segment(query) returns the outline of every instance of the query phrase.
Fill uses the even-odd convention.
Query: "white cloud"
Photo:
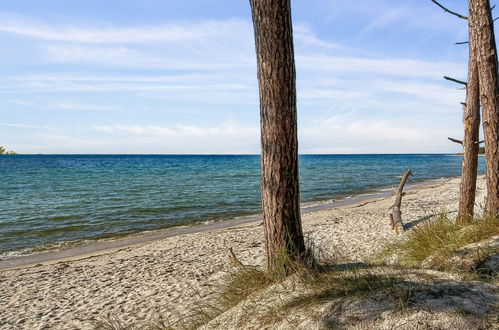
[[[26,129],[45,130],[51,130],[54,129],[49,126],[31,125],[15,123],[0,123],[0,126],[6,127],[17,128]]]
[[[213,127],[203,127],[191,125],[177,125],[172,128],[152,125],[93,125],[89,130],[97,133],[98,137],[93,136],[89,137],[88,129],[80,127],[70,134],[63,129],[57,133],[42,133],[37,135],[35,140],[27,144],[20,143],[12,144],[11,148],[19,152],[24,152],[59,153],[117,153],[138,154],[151,153],[155,154],[176,153],[220,153],[224,154],[245,153],[256,153],[259,149],[259,132],[257,127],[244,126],[232,121],[229,121]]]
[[[407,9],[404,7],[400,7],[396,8],[393,8],[389,10],[388,10],[377,18],[375,19],[366,26],[361,32],[362,33],[368,32],[373,30],[382,28],[397,20],[400,20],[400,17],[404,14]]]
[[[8,103],[20,106],[25,107],[41,110],[63,110],[86,111],[114,111],[118,109],[113,106],[94,104],[76,103],[69,101],[38,99],[34,101],[16,100],[9,100]]]
[[[403,120],[393,120],[380,118],[376,119],[360,119],[349,116],[335,116],[299,130],[299,137],[302,152],[307,153],[417,153],[422,151],[429,152],[445,152],[450,149],[446,136],[456,133],[453,129],[447,130],[442,127],[438,130],[438,125],[433,124],[419,125],[422,123],[407,122]]]
[[[177,138],[181,137],[194,138],[209,138],[214,137],[221,138],[241,136],[252,136],[257,139],[258,135],[258,128],[254,127],[246,127],[234,121],[228,121],[214,127],[203,127],[192,125],[184,125],[180,124],[173,127],[172,128],[152,125],[145,125],[141,126],[137,125],[96,125],[92,126],[93,130],[109,134],[151,137],[164,137]]]
[[[37,39],[68,42],[75,43],[96,43],[115,44],[122,43],[181,42],[206,39],[210,37],[219,35],[228,31],[238,31],[242,29],[251,29],[251,26],[245,21],[235,19],[222,21],[211,20],[193,23],[191,22],[181,22],[152,26],[107,26],[100,24],[102,26],[94,27],[99,23],[90,23],[86,26],[73,26],[49,24],[38,22],[22,17],[3,14],[0,17],[0,31],[24,36]]]
[[[398,77],[413,78],[434,78],[441,79],[443,73],[456,76],[466,70],[462,63],[456,63],[444,61],[429,61],[413,59],[393,58],[388,57],[378,58],[346,57],[338,57],[330,55],[319,55],[315,56],[311,55],[305,56],[297,54],[297,64],[300,70],[305,71],[309,70],[313,71],[328,72],[329,75],[332,72],[343,74],[360,75],[369,75]]]
[[[428,33],[432,31],[448,31],[457,35],[461,35],[466,32],[466,25],[460,20],[455,17],[444,12],[434,4],[430,2],[412,1],[370,0],[356,1],[328,0],[330,11],[328,16],[331,21],[336,20],[341,17],[349,17],[354,16],[367,23],[359,31],[360,35],[375,32],[384,29],[387,33],[394,34],[410,30]],[[467,7],[466,1],[452,4],[453,9],[466,15]]]
[[[0,31],[15,35],[24,42],[32,42],[40,52],[35,55],[43,68],[12,76],[0,76],[3,104],[10,98],[13,105],[33,108],[84,111],[106,111],[128,109],[128,115],[141,101],[147,109],[167,109],[153,112],[161,118],[141,118],[140,124],[134,124],[136,118],[90,117],[76,129],[59,127],[56,134],[40,134],[11,148],[20,152],[173,153],[257,153],[259,149],[258,127],[247,125],[248,109],[258,109],[258,93],[251,21],[237,20],[168,23],[151,26],[113,26],[88,23],[87,27],[35,22],[26,18],[4,17],[0,21]],[[467,70],[463,63],[396,57],[390,54],[362,56],[369,50],[356,51],[334,41],[319,37],[308,24],[295,24],[295,35],[301,152],[412,152],[449,150],[445,136],[459,133],[460,114],[456,113],[456,121],[427,124],[428,114],[440,118],[460,111],[458,103],[465,95],[440,79],[444,73],[460,78]],[[408,12],[395,8],[366,28],[367,33],[387,26]],[[209,107],[218,109],[212,120],[222,124],[207,127],[196,117],[186,120],[188,111],[202,111]],[[187,109],[182,118],[171,116],[177,106]],[[237,113],[236,121],[226,121]]]
[[[331,49],[341,49],[346,48],[340,44],[318,38],[314,32],[309,26],[302,23],[303,24],[295,24],[293,28],[293,33],[294,43],[298,45],[298,47],[303,49],[310,48],[317,50],[317,48],[324,50]]]

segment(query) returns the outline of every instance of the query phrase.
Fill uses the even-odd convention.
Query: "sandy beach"
[[[51,260],[38,265],[0,271],[0,303],[2,310],[0,317],[0,329],[93,329],[98,322],[108,317],[117,318],[126,323],[162,318],[173,320],[190,309],[196,302],[214,294],[225,273],[233,267],[228,259],[228,248],[231,247],[242,262],[249,265],[263,265],[265,261],[263,238],[263,227],[260,220],[225,228],[221,228],[179,235],[117,247],[96,253],[90,253],[61,260]],[[353,261],[361,261],[375,256],[388,243],[397,238],[390,229],[387,210],[393,203],[393,196],[385,196],[303,214],[304,233],[318,246],[326,250],[339,253]],[[428,182],[407,192],[402,204],[403,218],[407,229],[439,212],[446,211],[452,216],[457,209],[459,186],[459,177]],[[480,175],[477,190],[477,203],[482,205],[484,198],[484,178]]]

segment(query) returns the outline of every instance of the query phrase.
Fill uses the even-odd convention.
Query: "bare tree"
[[[262,154],[261,160],[262,182],[262,203],[268,262],[269,270],[275,270],[284,255],[292,260],[298,260],[306,253],[301,223],[299,199],[296,88],[296,82],[290,0],[250,0],[254,27],[258,72],[260,103],[261,140]]]
[[[489,0],[469,0],[470,12],[470,25],[476,36],[477,48],[477,65],[479,80],[479,95],[482,106],[483,127],[485,144],[486,166],[487,200],[485,209],[486,213],[494,215],[499,215],[499,90],[497,49],[495,39],[492,14]]]
[[[471,7],[469,16],[464,16],[446,8],[435,0],[430,0],[445,11],[454,15],[462,19],[468,20],[469,32],[469,41],[455,44],[469,44],[468,81],[464,82],[444,75],[444,79],[452,81],[466,86],[466,102],[463,104],[464,108],[463,122],[464,126],[464,141],[448,138],[452,141],[463,145],[463,156],[460,192],[459,212],[457,217],[458,221],[465,221],[474,215],[474,211],[478,162],[479,144],[480,109],[479,88],[479,81],[476,55],[477,57],[477,44],[476,35],[472,27],[471,12]]]
[[[471,25],[473,17],[471,12],[468,19],[469,47],[468,81],[466,87],[467,92],[463,118],[464,126],[463,155],[459,208],[457,219],[463,223],[473,217],[476,192],[476,186],[478,163],[479,143],[480,108],[478,71],[476,58],[477,46],[476,34]]]

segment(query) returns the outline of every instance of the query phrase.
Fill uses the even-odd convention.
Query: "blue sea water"
[[[58,242],[74,241],[103,238],[168,227],[174,225],[216,220],[222,220],[258,212],[260,208],[259,156],[255,155],[17,155],[0,157],[0,252],[28,249]],[[301,200],[305,202],[343,198],[351,194],[370,191],[398,183],[400,175],[408,168],[413,169],[415,181],[460,175],[462,157],[439,154],[398,155],[300,155]],[[481,174],[484,170],[484,161],[481,157],[479,169]]]

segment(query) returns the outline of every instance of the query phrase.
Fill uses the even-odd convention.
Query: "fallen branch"
[[[233,248],[229,248],[229,259],[230,261],[234,266],[244,268],[245,266],[239,260],[235,255],[232,249]]]
[[[404,230],[401,214],[402,214],[401,210],[401,206],[402,198],[405,194],[403,191],[404,186],[409,177],[412,176],[412,172],[409,168],[403,176],[396,192],[396,198],[394,203],[391,208],[392,212],[390,215],[390,222],[392,230],[399,236]]]

